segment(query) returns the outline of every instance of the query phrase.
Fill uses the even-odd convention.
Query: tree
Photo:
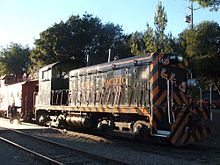
[[[179,42],[180,42],[183,48],[185,48],[185,54],[191,62],[192,67],[194,72],[198,75],[199,80],[203,83],[206,88],[209,83],[215,86],[215,89],[219,91],[220,94],[220,68],[219,70],[220,62],[220,47],[219,43],[220,31],[220,27],[217,22],[213,22],[205,21],[196,26],[194,29],[185,30],[180,36]]]
[[[127,36],[122,34],[122,30],[120,26],[109,23],[103,25],[99,18],[93,16],[85,13],[82,17],[73,15],[65,22],[62,21],[53,25],[53,26],[47,29],[40,34],[40,38],[35,41],[35,48],[31,54],[31,59],[33,63],[32,70],[34,70],[46,64],[62,60],[71,59],[77,59],[81,61],[86,62],[86,56],[89,56],[89,60],[90,64],[95,64],[107,61],[108,57],[108,50],[111,48],[114,55],[119,55],[117,56],[128,54],[127,40],[126,42]]]
[[[170,34],[163,36],[165,37],[164,40],[164,52],[178,52],[177,44],[176,44],[175,40],[172,36],[172,33],[168,33]]]
[[[107,62],[108,58],[109,49],[111,49],[111,60],[113,60],[114,56],[118,56],[120,58],[124,58],[129,56],[128,37],[129,36],[124,35],[123,32],[122,28],[118,25],[115,26],[113,23],[108,23],[104,25],[102,25],[102,27],[100,30],[96,43],[96,52],[90,53],[90,62],[91,64],[95,64],[105,62]]]
[[[3,48],[1,52],[0,63],[1,70],[0,73],[1,75],[6,74],[11,74],[20,75],[27,71],[27,69],[30,64],[29,53],[30,55],[30,50],[27,46],[25,47],[22,46],[22,45],[14,43],[11,43],[7,48]]]
[[[135,55],[140,55],[145,53],[145,46],[143,38],[143,33],[139,32],[135,31],[137,32],[132,33],[131,36],[129,43],[131,49],[131,53]]]
[[[0,57],[0,76],[5,75],[7,73],[6,66],[4,62],[4,58]]]
[[[70,51],[68,55],[75,58],[85,62],[85,59],[86,55],[96,54],[98,49],[97,46],[99,43],[99,39],[100,33],[102,26],[102,24],[99,18],[93,16],[88,14],[86,14],[81,18],[78,16],[71,16],[66,22],[70,35],[69,34],[70,39],[68,42],[67,46],[68,46]]]
[[[147,30],[145,31],[143,41],[144,39],[146,50],[146,52],[153,52],[157,51],[157,44],[156,46],[157,41],[154,34],[153,28],[150,27],[148,23],[147,25]]]
[[[219,26],[217,22],[204,21],[198,25],[193,29],[188,29],[186,30],[182,33],[179,36],[182,47],[185,47],[186,55],[190,58],[203,57],[207,55],[215,54],[218,49],[219,46],[217,42],[218,39],[220,34],[219,31]]]
[[[212,11],[217,11],[218,10],[220,5],[220,1],[218,0],[193,0],[191,1],[196,2],[202,7],[207,7]]]
[[[166,13],[164,7],[163,7],[161,2],[159,2],[157,6],[157,7],[154,19],[155,30],[147,24],[147,28],[144,34],[139,32],[137,32],[133,33],[131,38],[130,43],[131,52],[135,55],[146,54],[144,53],[151,52],[159,52],[166,53],[171,52],[175,50],[178,50],[177,47],[175,40],[173,38],[171,33],[167,35],[165,33],[165,29],[168,21]]]
[[[164,42],[165,34],[164,35],[166,25],[167,25],[168,20],[167,19],[167,15],[163,6],[162,7],[162,2],[159,1],[157,7],[154,19],[154,23],[156,30],[155,29],[155,34],[157,38],[158,51],[160,52],[164,52],[165,48]]]
[[[77,26],[80,22],[81,24],[80,19],[78,16],[74,17],[72,15],[66,24],[62,20],[59,24],[55,24],[51,27],[40,33],[40,38],[36,40],[35,41],[35,48],[32,50],[31,55],[31,60],[33,64],[32,68],[38,69],[38,68],[50,63],[52,63],[60,60],[75,59],[80,59],[81,54],[80,49],[81,48],[79,44],[80,44],[79,40],[78,35],[82,29],[79,27],[75,28],[79,31],[77,32],[72,30],[72,26]]]

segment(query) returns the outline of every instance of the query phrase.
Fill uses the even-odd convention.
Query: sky
[[[11,42],[20,44],[24,46],[34,47],[34,40],[39,38],[39,34],[48,28],[61,21],[67,21],[71,15],[79,15],[81,16],[86,13],[91,14],[101,19],[103,24],[110,22],[121,26],[125,34],[129,34],[136,31],[143,32],[146,28],[146,24],[149,23],[151,27],[154,27],[154,17],[158,0],[85,0],[0,0],[0,47],[7,47]],[[166,29],[166,33],[172,33],[172,35],[177,37],[184,29],[190,26],[184,22],[184,17],[190,13],[188,7],[190,3],[186,0],[161,0],[168,17],[168,21]],[[207,9],[199,9],[194,11],[194,25],[206,20],[214,21],[220,24],[220,10],[217,12],[211,12]],[[199,7],[195,4],[195,8]]]

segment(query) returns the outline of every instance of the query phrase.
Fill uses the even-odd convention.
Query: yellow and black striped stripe
[[[65,111],[69,111],[86,112],[92,112],[109,113],[120,113],[137,114],[147,116],[151,115],[148,113],[150,112],[149,108],[141,107],[122,107],[118,108],[118,107],[113,108],[105,107],[85,107],[69,106],[61,106],[51,105],[45,106],[47,105],[41,105],[43,106],[38,105],[37,108],[38,109],[56,110]]]
[[[157,53],[153,53],[152,55],[151,53],[152,62],[150,66],[150,79],[151,87],[151,91],[150,95],[152,102],[153,105],[150,106],[153,106],[153,114],[151,115],[153,115],[152,119],[153,117],[152,127],[154,132],[156,132],[158,125],[158,124],[161,120],[161,115],[157,108],[156,107],[155,105],[154,107],[156,100],[157,102],[159,95],[160,97],[160,92],[158,84],[159,73],[158,72],[158,55]]]
[[[152,61],[150,68],[150,80],[152,88],[151,91],[152,91],[151,93],[151,97],[153,101],[153,106],[154,104],[158,99],[159,95],[158,81],[159,83],[159,58],[162,58],[163,54],[159,54],[159,56],[157,53],[153,53],[152,55],[151,53]]]
[[[197,142],[203,138],[207,137],[207,136],[211,131],[209,127],[206,123],[208,120],[208,112],[206,112],[206,110],[202,108],[196,107],[192,108],[186,107],[183,109],[175,110],[179,113],[176,113],[176,119],[175,123],[171,125],[171,134],[170,139],[171,143],[172,143],[177,146],[190,144],[193,143]],[[194,123],[189,123],[192,122],[192,117],[193,115],[200,116],[199,120],[198,121]]]

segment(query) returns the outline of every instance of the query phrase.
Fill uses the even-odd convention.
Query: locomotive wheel
[[[46,115],[45,113],[39,113],[37,116],[37,123],[39,123],[41,125],[46,125],[47,120]]]
[[[65,120],[65,116],[63,115],[59,115],[57,119],[58,124],[57,127],[60,128],[66,128],[67,125]]]
[[[45,124],[44,117],[43,115],[40,115],[38,119],[38,123],[41,125],[44,125]]]
[[[106,124],[102,124],[100,127],[101,130],[103,134],[106,138],[111,139],[113,135],[113,130],[110,126]]]
[[[143,142],[148,140],[150,136],[150,124],[144,121],[136,121],[133,126],[133,131],[135,134],[135,138],[138,142],[139,141]]]
[[[24,120],[28,122],[32,122],[32,119],[34,115],[31,113],[27,113],[29,114],[25,115]]]
[[[103,134],[105,137],[110,139],[110,137],[111,139],[113,135],[114,123],[115,122],[109,121],[103,120],[105,121],[100,122],[97,127]]]

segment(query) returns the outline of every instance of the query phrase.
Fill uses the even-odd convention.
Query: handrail
[[[175,123],[176,119],[175,120],[175,115],[173,110],[174,104],[174,84],[172,81],[171,85],[172,89],[171,87],[171,110],[173,123]]]
[[[58,90],[53,90],[51,91],[52,95],[51,100],[52,98],[52,103],[51,101],[52,105],[56,104],[54,105],[60,105],[67,104],[69,102],[70,98],[69,94],[68,93],[69,91],[65,89],[62,89]],[[65,103],[64,100],[64,99],[67,99]]]
[[[35,105],[38,104],[36,98],[36,97],[38,93],[37,92],[33,92],[33,101],[32,99],[33,103],[32,101],[33,105],[33,113],[35,113]]]
[[[170,80],[167,80],[167,98],[168,112],[168,120],[169,124],[173,124],[171,122],[170,114],[171,110],[170,105]]]
[[[153,122],[153,99],[151,93],[152,95],[152,87],[153,89],[152,84],[149,80],[149,85],[150,93],[149,98],[150,96],[150,109],[151,113],[150,111],[151,115],[151,119]],[[150,134],[153,135],[153,129],[154,128],[150,127]]]
[[[212,104],[212,87],[210,83],[209,93],[210,91],[210,101],[209,99],[210,103],[209,105],[210,107],[210,120],[213,120],[212,107],[213,107]]]
[[[200,87],[198,87],[200,94],[200,108],[202,108],[202,88]]]

